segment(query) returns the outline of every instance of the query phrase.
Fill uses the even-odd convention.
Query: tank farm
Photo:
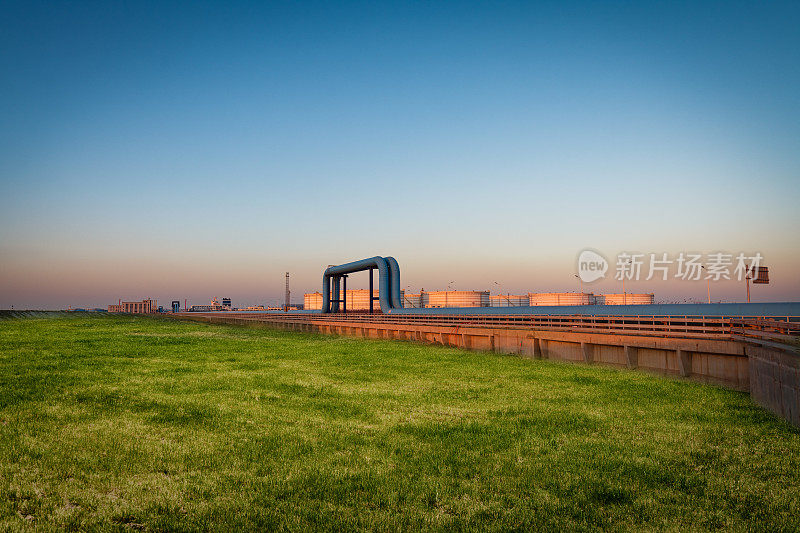
[[[505,307],[404,307],[399,265],[393,257],[378,256],[326,268],[322,278],[322,309],[315,311],[272,311],[177,313],[173,317],[215,323],[268,326],[295,331],[425,343],[576,363],[607,365],[663,374],[710,383],[749,392],[755,402],[800,427],[800,303],[671,304],[655,305],[536,305]],[[369,279],[369,310],[348,312],[347,276],[365,271]],[[377,298],[374,291],[375,270],[377,274]]]

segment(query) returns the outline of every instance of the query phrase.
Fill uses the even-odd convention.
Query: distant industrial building
[[[114,305],[114,304],[108,306],[108,312],[121,313],[155,313],[157,310],[157,300],[146,299],[138,302],[124,302],[120,300],[118,304]]]
[[[232,303],[231,298],[222,297],[222,307],[226,310],[231,310],[232,308]]]
[[[265,310],[274,311],[285,311],[283,310],[293,311],[304,310],[304,304],[290,304],[287,309],[283,306],[268,306]],[[261,306],[262,311],[264,306]]]
[[[171,302],[171,309],[173,313],[179,313],[180,311],[180,301],[175,300]]]
[[[187,310],[190,312],[214,312],[223,310],[223,306],[221,305],[216,297],[213,297],[210,305],[193,305]]]
[[[190,312],[213,312],[222,311],[222,305],[216,305],[210,304],[212,305],[193,305],[187,310]]]

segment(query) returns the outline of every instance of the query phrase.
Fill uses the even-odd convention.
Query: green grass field
[[[0,529],[211,530],[251,529],[326,530],[449,529],[464,530],[713,529],[798,531],[800,527],[800,433],[751,403],[748,394],[635,372],[541,361],[400,342],[371,341],[133,317],[77,316],[0,320]]]

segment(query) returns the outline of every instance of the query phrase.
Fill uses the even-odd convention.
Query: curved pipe
[[[403,300],[401,296],[400,271],[398,262],[392,256],[388,256],[383,259],[386,261],[389,271],[390,293],[391,305],[392,309],[403,309]]]
[[[389,268],[385,259],[379,256],[334,266],[328,267],[323,274],[323,291],[322,313],[337,312],[339,307],[338,302],[331,302],[331,278],[333,278],[333,291],[336,300],[340,299],[339,280],[342,275],[374,268],[378,269],[379,275],[379,303],[382,313],[388,313],[392,310]],[[399,286],[399,268],[398,270],[398,288]]]

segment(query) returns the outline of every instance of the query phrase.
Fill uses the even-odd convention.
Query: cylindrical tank
[[[369,289],[354,289],[352,290],[347,290],[346,300],[347,298],[347,310],[369,310]],[[373,309],[377,310],[381,307],[376,299],[373,304]],[[379,298],[379,290],[373,290],[373,298]],[[402,289],[400,294],[401,302],[405,294]]]
[[[529,306],[548,306],[571,305],[591,305],[596,303],[595,296],[591,293],[528,293]]]
[[[404,308],[422,308],[426,307],[429,301],[427,292],[422,292],[417,294],[408,293],[404,293],[403,302]]]
[[[355,289],[346,291],[346,306],[347,310],[364,310],[369,309],[369,302],[370,294],[368,289]],[[376,300],[372,307],[375,309],[379,308],[378,302]],[[374,289],[373,295],[378,298],[378,291]],[[341,303],[340,305],[340,311],[342,308]]]
[[[420,294],[414,294],[408,293],[404,294],[403,303],[403,308],[421,308],[421,301]]]
[[[346,296],[347,310],[369,310],[369,289],[348,289]],[[306,293],[304,296],[304,309],[309,310],[320,310],[322,307],[322,295],[319,291],[314,293]],[[376,299],[373,304],[373,309],[377,310],[381,309]],[[379,291],[373,290],[373,296],[377,299],[379,295]],[[401,299],[404,295],[404,291],[401,290]],[[338,309],[342,309],[341,303]]]
[[[304,309],[309,310],[322,310],[322,293],[318,292],[313,293],[308,293],[304,294]]]
[[[431,308],[460,307],[489,307],[489,291],[431,291],[425,293],[428,297],[428,302],[424,307]]]
[[[625,294],[612,294],[598,295],[598,303],[605,305],[649,305],[654,303],[654,294],[630,293]]]
[[[523,307],[529,305],[529,299],[527,295],[492,295],[489,297],[490,307]]]

